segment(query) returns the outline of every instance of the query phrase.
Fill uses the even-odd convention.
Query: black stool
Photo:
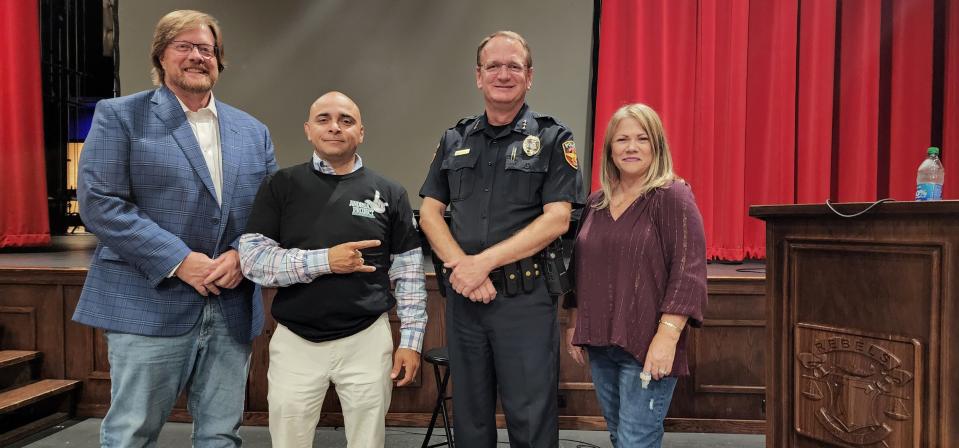
[[[449,360],[448,351],[446,347],[441,347],[429,350],[423,356],[424,360],[433,365],[433,369],[435,380],[437,387],[437,399],[425,437],[422,448],[431,448],[441,446],[445,446],[454,447],[454,443],[449,419],[446,401],[453,399],[446,392],[450,377]],[[443,424],[446,435],[447,441],[431,445],[429,443],[437,418],[442,412]],[[440,366],[444,367],[442,376],[440,370]]]

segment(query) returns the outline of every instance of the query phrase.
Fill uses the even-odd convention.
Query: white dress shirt
[[[203,156],[214,186],[217,202],[221,205],[222,189],[222,159],[218,125],[218,120],[214,97],[211,93],[208,105],[195,112],[192,111],[177,97],[199,144]],[[182,262],[181,260],[166,277],[172,278]]]
[[[193,112],[178,98],[198,142],[215,189],[217,202],[221,204],[222,190],[222,159],[218,125],[218,117],[214,98],[212,92],[207,106]]]

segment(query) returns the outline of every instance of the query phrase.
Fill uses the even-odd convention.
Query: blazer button
[[[220,218],[218,217],[213,217],[211,220],[212,224],[216,225],[219,224],[220,220]]]

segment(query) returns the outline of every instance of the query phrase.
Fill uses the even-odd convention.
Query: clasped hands
[[[489,274],[496,266],[491,266],[480,257],[473,255],[466,255],[443,264],[452,271],[449,277],[451,285],[456,292],[475,302],[490,303],[496,297],[496,290],[489,278]]]
[[[211,259],[207,255],[197,252],[190,252],[175,271],[176,276],[191,286],[200,294],[205,297],[212,293],[214,295],[220,295],[222,289],[232,289],[238,286],[243,279],[238,253],[234,248],[223,253],[215,259]]]

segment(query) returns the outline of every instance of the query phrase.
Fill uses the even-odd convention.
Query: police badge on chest
[[[523,140],[521,144],[515,144],[509,149],[508,159],[511,161],[516,161],[519,148],[522,148],[522,154],[525,154],[527,160],[528,159],[535,157],[541,152],[541,142],[538,136],[530,135]]]

